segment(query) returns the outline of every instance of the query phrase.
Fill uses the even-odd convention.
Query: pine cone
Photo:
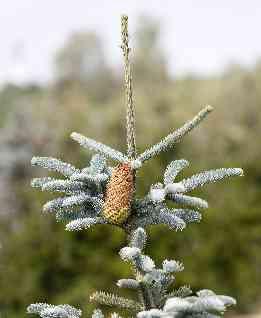
[[[119,225],[123,224],[127,219],[130,213],[131,201],[133,197],[134,187],[134,178],[133,171],[129,164],[125,163],[126,164],[121,164],[114,168],[111,178],[107,186],[106,192],[105,201],[102,214],[104,218],[112,224]]]

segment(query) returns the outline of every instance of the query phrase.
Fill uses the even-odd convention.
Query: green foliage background
[[[46,86],[29,85],[21,87],[7,85],[0,91],[0,159],[1,193],[3,197],[0,207],[0,311],[4,317],[25,317],[25,307],[32,302],[69,303],[83,309],[86,318],[94,306],[88,303],[89,294],[97,289],[114,290],[117,279],[127,276],[130,272],[128,265],[122,263],[117,254],[126,241],[124,235],[120,230],[106,226],[98,226],[94,229],[80,233],[66,233],[62,224],[56,224],[52,216],[41,214],[41,206],[50,196],[30,188],[30,177],[47,173],[30,167],[30,156],[35,155],[50,155],[83,167],[91,156],[71,141],[69,135],[71,131],[77,131],[121,150],[125,150],[123,71],[109,68],[101,41],[95,33],[74,34],[57,54],[55,64],[56,80]],[[192,225],[181,233],[174,233],[161,226],[150,229],[150,238],[147,252],[159,262],[168,257],[183,261],[186,270],[177,277],[177,284],[190,284],[193,289],[207,288],[236,297],[238,301],[237,311],[249,311],[260,301],[261,267],[261,215],[260,211],[261,195],[260,137],[261,133],[261,62],[250,69],[231,64],[222,74],[203,78],[192,74],[176,79],[168,73],[167,61],[159,41],[159,26],[157,22],[143,17],[137,29],[132,57],[137,123],[137,144],[140,151],[155,142],[198,112],[206,103],[215,107],[213,114],[196,130],[174,149],[144,166],[138,176],[138,194],[144,194],[151,184],[161,180],[162,173],[167,163],[175,158],[187,158],[192,164],[183,174],[220,167],[243,167],[246,177],[213,185],[203,188],[201,196],[209,201],[210,207],[205,213],[201,225]]]

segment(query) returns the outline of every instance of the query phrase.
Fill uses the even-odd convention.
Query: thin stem
[[[207,106],[198,113],[192,120],[188,121],[181,127],[168,135],[164,138],[158,143],[154,145],[150,148],[146,150],[141,154],[139,155],[137,159],[142,163],[154,157],[159,154],[159,153],[167,150],[182,139],[182,138],[194,128],[198,126],[201,122],[213,109],[211,106]]]
[[[140,282],[139,285],[139,293],[142,299],[142,302],[144,306],[145,310],[150,310],[148,309],[156,308],[153,297],[150,290],[149,289],[142,281],[143,275],[141,272],[136,269],[137,270],[134,270],[136,278],[136,280]]]
[[[131,68],[129,58],[129,54],[130,50],[129,46],[128,23],[128,16],[122,14],[121,21],[121,31],[122,43],[121,47],[123,52],[124,62],[125,84],[125,93],[126,113],[127,147],[127,153],[128,157],[132,159],[136,157],[136,151],[135,128],[135,114],[133,100],[133,96],[132,77]]]
[[[144,301],[144,305],[146,310],[149,310],[153,308],[156,308],[156,305],[155,305],[153,297],[150,290],[149,289],[145,284],[141,283],[141,287],[140,288],[143,295]]]
[[[144,273],[136,268],[137,267],[133,265],[132,268],[133,274],[137,282],[138,281],[139,282],[138,297],[146,310],[152,309],[153,308],[157,308],[152,294],[150,290],[143,281]],[[127,229],[125,229],[127,236],[128,246],[131,246],[131,237],[132,237],[131,233],[132,232]]]
[[[121,29],[122,43],[121,47],[123,52],[124,62],[125,86],[125,92],[126,114],[127,153],[128,158],[132,159],[136,159],[136,151],[135,128],[135,114],[133,100],[132,76],[129,58],[130,49],[129,46],[128,23],[128,16],[124,15],[121,18]],[[142,273],[134,268],[134,273],[136,280],[140,282],[139,295],[146,310],[155,307],[153,300],[151,296],[150,292],[146,286],[141,282],[143,275]],[[130,240],[131,235],[128,235],[128,240]]]

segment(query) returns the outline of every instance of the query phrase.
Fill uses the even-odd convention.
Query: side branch
[[[101,154],[102,155],[108,158],[124,163],[124,162],[128,162],[128,157],[119,151],[116,150],[102,143],[96,141],[92,139],[86,137],[78,133],[74,132],[71,134],[71,138],[76,141],[82,146],[87,149],[89,149]]]
[[[203,109],[190,121],[186,122],[183,126],[172,133],[168,135],[158,143],[154,145],[138,156],[137,158],[141,163],[154,157],[160,153],[160,152],[165,151],[172,147],[175,143],[179,142],[182,138],[184,136],[188,133],[194,128],[200,124],[200,122],[214,109],[210,106],[208,106]]]

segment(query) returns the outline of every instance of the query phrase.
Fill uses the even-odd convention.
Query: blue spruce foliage
[[[179,179],[179,173],[190,164],[186,159],[175,159],[166,168],[161,183],[151,185],[146,195],[140,199],[135,196],[135,184],[133,185],[134,193],[131,199],[128,216],[122,223],[116,225],[120,227],[128,234],[129,244],[120,250],[119,255],[124,262],[128,262],[133,270],[133,277],[118,280],[117,285],[120,289],[125,288],[136,291],[138,299],[134,300],[102,291],[97,291],[90,296],[90,301],[98,304],[125,310],[128,316],[142,318],[214,318],[221,317],[228,307],[237,304],[234,298],[222,295],[217,295],[212,291],[206,289],[193,293],[189,286],[175,286],[175,277],[184,270],[183,264],[175,260],[164,260],[161,267],[157,267],[154,262],[144,251],[147,239],[146,228],[152,225],[165,224],[170,230],[179,231],[184,229],[191,223],[198,223],[201,219],[201,211],[208,209],[208,204],[204,199],[193,196],[190,192],[209,183],[213,183],[230,177],[243,176],[243,170],[239,168],[222,168],[201,172],[185,179]],[[42,212],[54,214],[57,221],[66,223],[66,231],[78,231],[88,229],[99,224],[115,225],[103,214],[104,205],[107,199],[107,189],[110,183],[115,167],[126,164],[130,167],[134,177],[145,162],[172,148],[186,135],[200,124],[213,109],[209,106],[205,107],[192,119],[140,154],[136,152],[133,98],[132,97],[132,79],[129,61],[128,32],[127,25],[128,17],[122,16],[122,46],[125,62],[125,74],[127,117],[127,155],[101,143],[75,132],[71,134],[72,139],[88,150],[95,152],[88,167],[77,168],[56,158],[46,157],[34,157],[31,162],[33,166],[41,167],[61,174],[63,178],[57,179],[52,177],[36,178],[32,180],[31,185],[44,191],[57,192],[59,197],[44,204]],[[43,303],[30,304],[26,311],[30,314],[37,314],[43,318],[81,318],[81,311],[68,305],[50,305]],[[92,318],[104,318],[105,316],[98,307],[92,314]],[[107,159],[111,159],[115,162],[116,166],[107,165]],[[118,314],[113,312],[110,317],[121,318]],[[171,208],[173,201],[178,208]],[[118,197],[125,193],[113,193]]]

